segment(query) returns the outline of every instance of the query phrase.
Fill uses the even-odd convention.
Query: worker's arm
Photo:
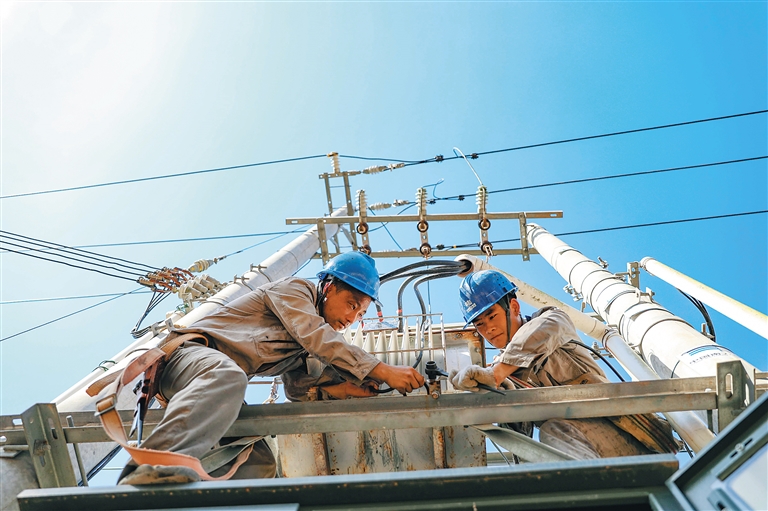
[[[411,391],[424,385],[424,377],[411,367],[405,366],[394,366],[381,362],[373,368],[369,375],[372,379],[385,382],[390,386],[402,393],[412,392]]]
[[[264,302],[280,321],[290,336],[316,358],[327,364],[339,369],[345,376],[350,375],[358,380],[352,383],[361,384],[375,366],[379,364],[379,360],[358,347],[347,343],[341,333],[335,331],[318,313],[315,307],[315,295],[310,283],[299,279],[290,279],[265,289]]]

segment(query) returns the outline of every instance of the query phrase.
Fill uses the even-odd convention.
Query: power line
[[[685,166],[636,172],[571,180],[531,185],[488,191],[488,194],[502,193],[563,185],[573,184],[597,181],[621,178],[670,172],[725,165],[744,162],[768,159],[767,155],[747,158]],[[476,193],[472,193],[438,198],[435,200],[462,200],[467,197],[471,197],[476,195]]]
[[[657,226],[691,222],[711,220],[737,217],[768,213],[768,209],[755,211],[729,214],[665,221],[603,228],[578,231],[574,231],[554,234],[556,236],[564,236],[604,232],[637,228]],[[442,246],[438,245],[439,248],[435,248],[435,250],[444,250],[449,249],[475,247],[478,243],[469,243],[460,245]],[[490,242],[494,244],[520,241],[520,238],[511,238],[509,239],[497,240]]]
[[[263,166],[307,160],[328,157],[324,154],[267,161],[240,165],[215,168],[186,172],[94,184],[0,196],[0,199],[6,199],[103,187],[179,177],[253,167]],[[573,138],[488,151],[471,153],[469,157],[474,160],[480,156],[520,150],[616,136],[642,132],[723,120],[766,113],[768,110],[755,111],[670,124],[642,128]],[[387,158],[378,158],[350,155],[340,155],[339,157],[350,159],[402,162],[409,166],[457,159],[461,156],[445,157],[441,155],[422,160],[406,160]]]
[[[123,296],[126,293],[108,293],[106,294],[86,295],[62,297],[41,298],[33,299],[0,301],[0,305],[8,305],[28,303],[34,303],[58,301],[72,300],[96,298]],[[153,292],[149,290],[136,292],[133,294],[147,294]]]
[[[574,138],[560,140],[501,149],[482,152],[475,152],[468,155],[472,159],[476,159],[480,156],[521,150],[548,146],[595,139],[604,138],[628,134],[650,131],[716,121],[767,113],[768,109],[756,111],[729,115],[663,125],[642,128]],[[406,163],[405,166],[410,166],[428,163],[447,161],[461,158],[460,156],[446,157],[439,155],[435,157],[418,161]]]
[[[98,244],[80,245],[73,245],[71,248],[77,249],[88,248],[115,247],[120,246],[144,245],[170,243],[219,240],[267,236],[290,234],[297,231],[277,231],[273,232],[257,233],[234,235],[216,236],[192,238],[171,239],[143,241]],[[3,249],[0,249],[1,254]]]
[[[40,328],[59,321],[72,316],[109,302],[126,295],[131,294],[143,289],[143,287],[132,291],[118,295],[103,301],[71,313],[49,321],[28,329],[0,339],[0,342],[2,342],[21,335]]]
[[[120,270],[117,266],[133,270],[138,270],[140,276],[148,271],[158,270],[158,268],[140,263],[129,261],[125,259],[99,254],[97,253],[42,240],[0,230],[0,244],[4,243],[23,248],[32,251],[45,252],[54,256],[112,269],[129,273],[134,273],[126,270]],[[26,246],[3,240],[3,238],[26,244]],[[86,261],[89,259],[100,263]],[[51,254],[49,252],[58,252],[62,253]],[[72,256],[79,256],[85,259],[81,259]],[[98,264],[103,262],[109,265]],[[42,247],[44,250],[36,247]]]
[[[245,168],[262,166],[306,160],[326,157],[326,154],[300,157],[269,161],[240,165],[215,168],[186,172],[126,180],[108,182],[64,188],[31,192],[0,196],[0,199],[14,198],[46,194],[72,191],[111,186],[149,181],[209,173]]]

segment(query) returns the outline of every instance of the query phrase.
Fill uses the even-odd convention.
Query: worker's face
[[[520,316],[520,309],[519,304],[516,299],[510,299],[510,331],[507,333],[507,321],[506,314],[503,308],[497,303],[481,314],[473,321],[474,326],[483,338],[495,347],[502,350],[515,334],[519,328],[521,323]]]
[[[332,284],[327,289],[323,307],[323,316],[327,323],[335,330],[340,331],[362,318],[371,302],[371,298],[361,293],[354,293],[348,290],[338,288]]]

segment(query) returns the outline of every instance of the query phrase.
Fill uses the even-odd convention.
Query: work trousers
[[[589,418],[585,419],[551,419],[540,425],[539,438],[541,442],[573,456],[577,459],[590,459],[650,454],[650,450],[628,433],[615,426],[610,420],[603,418]]]
[[[163,418],[151,434],[143,441],[141,446],[148,449],[165,450],[200,457],[216,446],[236,419],[243,403],[248,380],[243,370],[227,355],[198,343],[188,341],[173,352],[163,372],[159,386],[160,394],[168,403]],[[256,443],[250,457],[238,470],[233,478],[274,477],[276,470],[275,458],[265,440]],[[212,475],[220,475],[226,472],[219,469]]]

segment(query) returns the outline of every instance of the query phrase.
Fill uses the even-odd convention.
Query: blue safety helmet
[[[477,317],[510,293],[514,299],[517,286],[499,272],[491,270],[482,270],[472,273],[463,279],[459,289],[461,311],[467,325],[474,321]]]
[[[317,276],[321,281],[331,275],[357,290],[369,296],[374,300],[378,300],[378,294],[380,283],[379,275],[376,269],[374,259],[366,254],[359,252],[348,252],[337,256],[330,260],[323,269]]]

